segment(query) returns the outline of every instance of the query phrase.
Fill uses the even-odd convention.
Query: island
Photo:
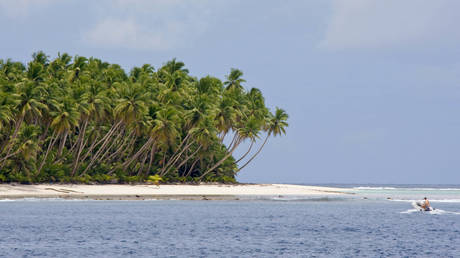
[[[272,112],[267,108],[262,92],[256,88],[245,89],[244,85],[243,72],[233,68],[223,81],[210,75],[200,78],[190,75],[183,62],[173,59],[157,69],[148,64],[132,68],[128,74],[120,65],[109,63],[93,57],[73,56],[63,52],[53,59],[40,50],[32,55],[32,60],[26,64],[8,59],[0,61],[0,183],[44,184],[48,183],[85,184],[176,183],[191,183],[206,182],[237,183],[235,178],[261,151],[270,137],[285,134],[288,116],[283,109],[277,108]],[[238,151],[243,154],[237,158],[234,151],[243,146],[248,149]],[[49,186],[32,186],[46,191]],[[130,186],[118,186],[127,190]],[[164,186],[161,190],[174,186]]]

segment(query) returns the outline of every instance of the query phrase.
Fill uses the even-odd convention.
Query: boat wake
[[[426,210],[422,208],[422,202],[418,201],[420,202],[413,201],[415,202],[412,202],[413,209],[410,209],[406,211],[400,212],[403,213],[411,213],[420,212],[429,214],[438,215],[447,214],[460,215],[460,212],[444,211],[446,210],[437,209],[430,207]]]
[[[421,213],[433,215],[448,215],[446,214],[453,215],[460,215],[460,212],[446,211],[447,210],[436,209],[429,211],[425,211],[418,209],[410,209],[405,211],[399,212],[402,214],[420,213]]]

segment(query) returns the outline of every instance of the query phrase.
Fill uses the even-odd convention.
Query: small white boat
[[[431,207],[423,208],[423,202],[421,201],[416,201],[418,202],[413,202],[412,205],[415,209],[417,209],[421,211],[434,211],[435,209]]]

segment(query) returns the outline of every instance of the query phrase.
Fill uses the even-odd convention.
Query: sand
[[[346,189],[326,187],[283,184],[241,184],[229,185],[225,184],[175,185],[162,185],[158,186],[145,184],[127,185],[114,184],[94,185],[58,184],[44,184],[32,185],[10,184],[0,184],[0,199],[44,198],[88,199],[100,200],[163,199],[198,200],[233,200],[256,199],[263,199],[277,197],[302,197],[335,196],[347,194]]]

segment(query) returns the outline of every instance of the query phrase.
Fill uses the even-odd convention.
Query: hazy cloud
[[[10,18],[22,18],[28,15],[31,11],[35,11],[41,9],[39,8],[45,7],[53,3],[58,2],[57,0],[0,0],[0,12]]]
[[[366,0],[356,0],[350,1],[338,0],[333,3],[333,12],[323,39],[319,46],[328,49],[340,49],[385,48],[410,46],[415,43],[419,45],[439,44],[444,45],[451,45],[458,44],[460,40],[460,34],[456,28],[460,20],[456,13],[460,2],[443,0],[432,1],[410,0],[401,1],[397,0],[374,1]]]
[[[162,50],[186,46],[192,44],[194,40],[203,35],[212,24],[217,12],[221,9],[222,4],[217,4],[207,1],[194,1],[192,2],[180,0],[157,0],[153,1],[135,0],[118,1],[106,3],[102,6],[99,6],[101,19],[94,25],[81,33],[83,41],[88,45],[95,47],[104,47],[145,50]],[[104,15],[110,12],[110,16]]]
[[[142,27],[134,21],[129,19],[125,20],[113,19],[109,18],[100,22],[93,28],[83,35],[83,39],[91,45],[96,46],[121,48],[148,49],[162,49],[167,48],[167,43],[164,39],[164,35],[162,35],[158,32],[149,31]]]

